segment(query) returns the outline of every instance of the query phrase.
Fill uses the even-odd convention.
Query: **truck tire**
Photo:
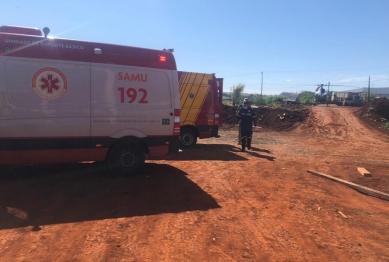
[[[134,143],[120,143],[115,146],[110,152],[108,158],[108,163],[110,168],[115,174],[120,175],[133,175],[137,173],[144,165],[145,161],[145,154],[140,146]]]
[[[180,144],[182,148],[193,148],[196,144],[197,140],[197,136],[193,130],[189,128],[185,128],[181,130],[181,135]]]

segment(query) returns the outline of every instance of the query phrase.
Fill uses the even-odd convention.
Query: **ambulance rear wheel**
[[[197,136],[194,131],[194,130],[186,128],[187,129],[182,129],[181,133],[181,137],[180,142],[182,148],[191,148],[195,146],[197,141]]]
[[[113,148],[109,154],[108,158],[108,162],[111,169],[115,174],[122,175],[133,175],[137,173],[144,165],[145,161],[145,154],[140,146],[136,144],[128,143],[122,143],[117,145]]]

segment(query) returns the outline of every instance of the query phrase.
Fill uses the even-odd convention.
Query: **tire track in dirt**
[[[378,154],[381,152],[385,152],[389,146],[389,137],[364,125],[353,113],[358,109],[354,108],[342,107],[333,107],[317,106],[310,109],[311,113],[307,120],[298,128],[296,130],[295,134],[305,138],[310,142],[305,145],[306,149],[309,149],[311,143],[321,143],[324,145],[328,145],[328,150],[327,155],[330,150],[332,155],[347,155],[351,153],[353,155],[365,155],[366,150],[371,150],[373,144],[374,146],[374,151],[368,156],[374,158],[382,158],[382,154]]]

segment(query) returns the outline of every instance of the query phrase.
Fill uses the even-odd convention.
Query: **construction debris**
[[[337,211],[343,218],[348,219],[348,217],[343,213],[341,211]]]
[[[367,177],[371,177],[371,173],[364,168],[362,167],[358,167],[357,169],[359,173],[363,176]]]
[[[289,130],[293,129],[296,123],[302,122],[308,117],[309,113],[309,109],[301,105],[286,105],[281,107],[262,106],[255,108],[253,108],[257,116],[256,120],[258,125],[264,128],[268,128],[272,130],[277,131]],[[223,123],[230,125],[234,125],[236,121],[236,114],[237,106],[233,106],[223,105]]]
[[[347,186],[352,188],[364,194],[375,197],[385,200],[389,200],[389,194],[385,193],[366,187],[353,183],[347,181],[342,179],[331,176],[326,174],[311,170],[307,170],[307,172],[317,176],[323,177],[329,179]]]

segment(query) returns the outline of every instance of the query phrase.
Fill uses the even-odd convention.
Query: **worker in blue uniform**
[[[254,111],[252,107],[250,106],[248,101],[244,101],[243,106],[238,110],[236,124],[240,123],[241,143],[242,147],[242,151],[245,151],[246,145],[248,150],[252,149],[251,148],[251,144],[253,129],[256,125],[255,120],[256,116]]]
[[[238,145],[241,145],[241,134],[240,121],[238,124]],[[244,103],[244,102],[248,101],[248,98],[244,98],[243,102],[241,102],[243,103],[239,105],[237,109],[236,113],[237,115],[239,111],[242,107],[243,109]]]

